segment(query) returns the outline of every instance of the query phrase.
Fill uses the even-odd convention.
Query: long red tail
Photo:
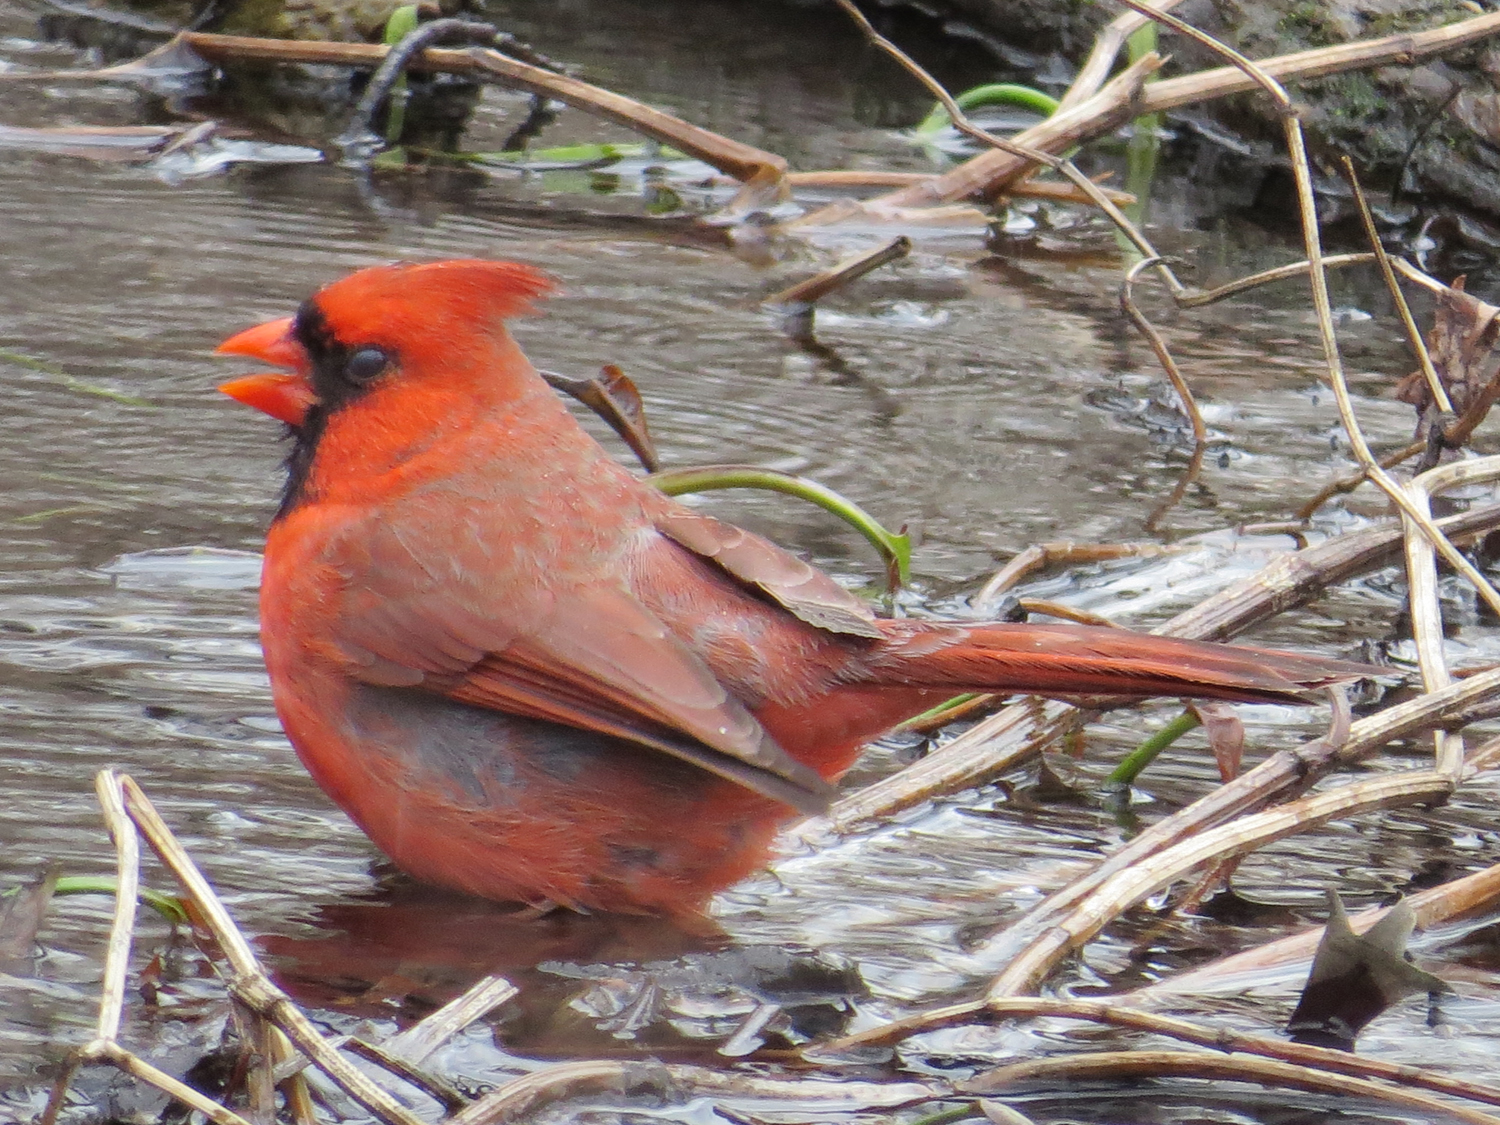
[[[1294,702],[1306,700],[1312,690],[1381,671],[1368,666],[1284,652],[1152,636],[1119,629],[1069,625],[943,624],[904,620],[880,622],[887,640],[870,659],[867,682],[882,686],[934,687],[958,690],[1015,691],[1046,695],[1183,696],[1246,702]]]

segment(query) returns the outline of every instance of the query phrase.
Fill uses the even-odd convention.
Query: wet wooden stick
[[[1423,1113],[1430,1120],[1450,1119],[1474,1125],[1500,1125],[1500,1117],[1433,1098],[1410,1090],[1288,1063],[1251,1057],[1223,1056],[1201,1051],[1149,1051],[1135,1050],[1076,1054],[1024,1061],[988,1071],[960,1084],[963,1093],[992,1094],[1039,1082],[1053,1088],[1062,1083],[1142,1078],[1184,1077],[1223,1081],[1242,1081],[1319,1093],[1358,1097]]]
[[[906,257],[910,253],[911,245],[910,239],[903,235],[874,250],[859,254],[813,276],[790,286],[766,298],[764,303],[774,305],[812,304],[836,290],[883,266]]]

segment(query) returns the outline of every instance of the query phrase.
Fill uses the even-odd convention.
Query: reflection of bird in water
[[[500,1011],[507,1049],[535,1056],[578,1057],[610,1052],[624,1039],[682,1055],[713,1056],[736,1027],[757,1016],[756,1038],[796,1042],[811,1035],[839,1032],[864,986],[856,973],[819,955],[765,946],[736,946],[684,930],[666,919],[616,914],[587,916],[558,910],[543,917],[397,879],[369,900],[332,903],[318,908],[316,937],[271,935],[258,942],[274,958],[277,980],[300,1004],[366,1018],[419,1019],[490,974],[504,976],[520,990]]]
[[[292,742],[318,782],[401,867],[420,879],[493,899],[693,917],[712,894],[763,863],[777,828],[797,811],[819,811],[864,742],[960,690],[1287,701],[1364,671],[1360,665],[1085,627],[884,620],[828,577],[763,539],[693,511],[632,476],[583,431],[499,324],[552,287],[540,273],[515,263],[457,261],[364,270],[321,290],[293,317],[240,333],[221,348],[292,368],[291,375],[252,376],[226,386],[229,393],[291,423],[295,438],[284,501],[267,537],[261,604],[262,639],[278,712]]]

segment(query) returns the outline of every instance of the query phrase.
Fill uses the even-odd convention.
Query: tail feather
[[[1243,702],[1302,702],[1317,689],[1381,672],[1370,666],[1284,652],[1177,639],[1101,627],[988,624],[970,626],[907,621],[881,621],[885,639],[871,659],[868,682],[888,686],[932,687],[959,690],[1010,691],[1052,696],[1109,694],[1138,697],[1177,696]]]

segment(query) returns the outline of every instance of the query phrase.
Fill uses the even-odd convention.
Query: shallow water
[[[537,262],[559,277],[564,293],[515,330],[538,365],[577,376],[617,362],[638,382],[669,465],[739,460],[811,475],[917,535],[913,607],[951,605],[1009,553],[1041,540],[1133,540],[1182,469],[1182,436],[1150,354],[1114,311],[1119,260],[1108,231],[1063,209],[1041,209],[1042,228],[989,253],[974,231],[921,239],[915,254],[828,301],[817,331],[837,359],[796,346],[757,300],[829,261],[835,248],[729,248],[680,221],[646,219],[637,188],[578,194],[567,181],[445,175],[368,181],[332,164],[253,168],[170,184],[145,167],[15,151],[0,157],[0,370],[10,407],[0,419],[0,702],[5,778],[0,816],[0,886],[16,885],[56,860],[67,874],[109,873],[113,858],[91,795],[94,772],[114,765],[139,780],[291,988],[334,1022],[409,1020],[488,970],[512,974],[523,998],[446,1050],[441,1065],[471,1082],[493,1082],[537,1059],[637,1052],[704,1060],[784,972],[783,950],[822,982],[788,1035],[859,1023],[978,993],[990,973],[979,939],[1131,827],[1092,803],[1012,800],[998,787],[942,800],[877,831],[789,857],[719,899],[715,913],[738,955],[656,923],[563,917],[520,923],[477,903],[438,898],[389,878],[366,841],[307,779],[274,722],[256,642],[254,558],[279,485],[276,428],[212,392],[236,368],[208,355],[228,332],[289,310],[315,286],[371,262],[477,254]],[[510,28],[605,83],[812,166],[921,162],[892,131],[926,107],[830,17],[800,12],[725,18],[729,3],[648,7],[638,3],[549,5],[550,23],[520,2],[501,6]],[[1300,291],[1288,286],[1200,313],[1161,316],[1217,437],[1205,476],[1164,524],[1166,538],[1285,515],[1348,462]],[[1322,886],[1337,885],[1353,908],[1500,861],[1493,780],[1478,778],[1444,809],[1374,815],[1263,850],[1236,878],[1241,893],[1290,911],[1257,927],[1132,916],[1055,979],[1063,992],[1128,987],[1322,918]],[[33,976],[0,977],[0,1117],[33,1106],[49,1063],[88,1035],[109,904],[76,897],[54,904]],[[1492,1070],[1498,1023],[1495,958],[1482,935],[1422,963],[1456,982],[1437,1030],[1412,1000],[1372,1025],[1362,1051],[1477,1078]],[[1140,625],[1162,618],[1264,561],[1215,546],[1164,561],[1092,567],[1029,588]],[[1206,218],[1194,188],[1169,179],[1159,187],[1152,234],[1204,285],[1295,256],[1286,242],[1222,208]],[[1387,447],[1407,440],[1410,409],[1378,396],[1408,367],[1376,282],[1337,278],[1335,302],[1353,311],[1342,328],[1371,440]],[[1400,584],[1393,571],[1355,584],[1256,633],[1254,639],[1341,654],[1400,631]],[[873,584],[880,568],[857,537],[782,496],[719,493],[702,504],[797,548],[837,574]],[[5,125],[139,123],[159,110],[134,92],[60,85],[0,88]],[[1202,743],[1189,738],[1147,773],[1137,814],[1147,818],[1189,802],[1215,779]],[[1055,768],[1086,792],[1142,733],[1175,712],[1165,703],[1095,724],[1082,762],[1062,756]],[[84,65],[81,52],[37,42],[31,14],[0,0],[0,61],[27,68]],[[1061,1035],[1046,1027],[949,1033],[938,1046],[972,1065],[1046,1047]],[[1296,981],[1200,1009],[1242,1027],[1274,1032],[1294,1003]],[[1244,708],[1253,756],[1298,741],[1322,719],[1314,709]],[[1461,598],[1457,654],[1474,663],[1496,660],[1500,641]],[[500,137],[522,100],[489,91],[476,133]],[[544,137],[547,143],[618,136],[568,112]],[[170,1048],[172,1023],[135,1010],[132,1041]],[[1328,510],[1329,530],[1380,511],[1363,493]],[[889,772],[914,749],[877,747],[855,777]],[[956,85],[972,78],[973,54],[942,56]],[[166,928],[145,920],[138,959],[160,948]],[[213,986],[189,979],[179,987],[185,1011]],[[1276,1104],[1244,1101],[1241,1113],[1278,1121]],[[1065,1112],[1092,1120],[1102,1109],[1080,1096]],[[1416,768],[1417,750],[1366,768]],[[98,1078],[84,1099],[108,1105]]]

